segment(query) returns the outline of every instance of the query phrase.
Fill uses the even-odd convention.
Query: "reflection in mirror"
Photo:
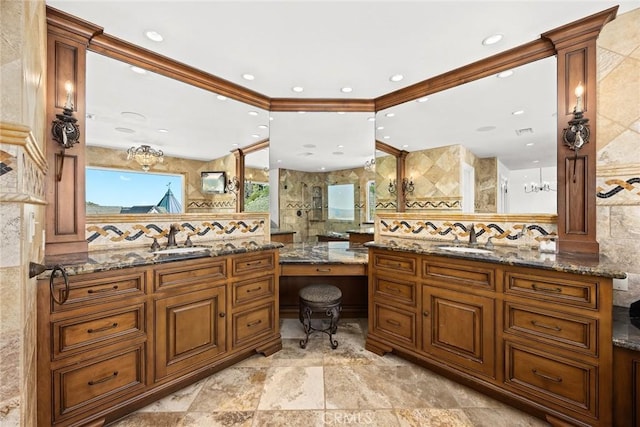
[[[414,212],[439,210],[484,213],[556,213],[556,57],[551,57],[513,69],[509,77],[491,76],[378,112],[376,119],[376,138],[398,149],[409,151],[405,163],[406,175],[414,184],[414,191],[406,195],[406,210]]]
[[[86,81],[86,122],[87,166],[142,172],[141,164],[126,158],[128,148],[144,145],[163,152],[163,162],[152,165],[149,172],[156,173],[161,172],[185,177],[182,190],[172,185],[171,191],[182,200],[184,213],[205,212],[236,212],[236,195],[227,189],[222,193],[203,191],[202,172],[221,171],[229,178],[237,175],[235,157],[231,151],[268,138],[269,112],[240,102],[218,96],[214,93],[148,71],[137,69],[125,63],[88,51]],[[268,155],[255,153],[257,169],[262,170],[266,167]],[[94,206],[86,213],[99,213],[100,209]],[[130,202],[112,202],[125,208]],[[87,173],[87,187],[92,186],[91,176]],[[167,191],[166,183],[160,183],[163,194]],[[145,192],[153,192],[155,188],[147,188]],[[128,192],[139,193],[130,188]]]
[[[397,161],[395,156],[376,149],[375,182],[375,203],[376,211],[380,213],[388,213],[397,211],[397,196],[393,191],[393,185],[396,180],[397,174]]]
[[[270,198],[269,189],[269,148],[263,148],[263,149],[251,152],[245,155],[244,190],[244,212],[270,212],[269,202]]]
[[[279,230],[295,231],[295,241],[312,241],[329,237],[348,239],[347,232],[373,226],[369,223],[374,213],[370,211],[367,195],[371,191],[367,183],[375,180],[375,167],[370,167],[374,156],[374,123],[371,113],[309,112],[305,113],[275,112],[270,127],[270,162],[271,174],[277,184],[277,189],[272,185],[272,194],[277,191],[277,209],[272,205],[272,220]]]

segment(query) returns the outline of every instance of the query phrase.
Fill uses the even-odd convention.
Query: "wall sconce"
[[[239,179],[235,176],[234,176],[228,180],[227,185],[227,190],[232,193],[237,194],[238,191],[240,187],[240,183]]]
[[[58,167],[57,176],[59,182],[62,177],[62,172],[64,161],[64,151],[69,148],[72,148],[74,144],[79,143],[80,136],[80,132],[77,120],[73,115],[72,91],[73,89],[71,82],[65,82],[66,96],[66,100],[62,114],[56,114],[56,119],[52,123],[52,137],[57,143],[61,145],[61,150],[60,163]]]
[[[565,145],[575,152],[575,159],[577,159],[577,153],[584,145],[589,142],[590,135],[590,131],[588,123],[588,119],[583,117],[583,98],[584,88],[581,81],[574,91],[577,99],[573,114],[574,118],[568,122],[569,126],[563,130],[563,140]],[[573,181],[575,182],[576,163],[574,159],[574,167]]]
[[[157,150],[153,149],[148,145],[141,145],[138,147],[132,147],[127,150],[127,161],[132,159],[142,166],[142,170],[146,172],[153,166],[157,163],[163,163],[163,154],[162,150]]]
[[[375,166],[376,162],[375,158],[370,159],[372,160],[367,160],[364,167],[365,171],[375,171]]]
[[[412,179],[403,178],[402,182],[401,189],[403,195],[409,194],[413,193],[414,189],[414,184]],[[397,190],[397,183],[395,179],[389,182],[388,190],[390,194],[396,194]]]

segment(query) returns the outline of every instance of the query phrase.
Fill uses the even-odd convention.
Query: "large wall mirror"
[[[169,190],[180,205],[180,211],[170,213],[221,212],[236,212],[236,194],[227,183],[237,177],[236,159],[232,151],[269,139],[269,116],[267,111],[214,93],[125,63],[93,52],[87,52],[86,90],[87,196],[87,214],[146,213],[167,212],[162,203]],[[245,183],[245,198],[257,199],[268,183],[268,148],[246,155],[247,178]],[[163,152],[163,161],[150,166],[146,173],[135,159],[127,159],[127,149],[144,145]],[[222,191],[211,191],[212,187],[202,180],[215,176],[224,176],[225,185]],[[267,204],[245,200],[253,211],[268,211],[268,189],[266,190]],[[115,178],[102,178],[101,170],[127,171]],[[102,198],[108,194],[127,195],[127,199]],[[180,177],[182,184],[171,178]]]
[[[318,235],[329,235],[367,226],[373,217],[371,209],[374,201],[371,195],[374,191],[375,171],[373,167],[375,157],[373,113],[307,112],[273,112],[270,128],[270,173],[272,177],[272,191],[278,196],[272,199],[271,214],[273,225],[281,230],[294,231],[296,241],[315,240]]]
[[[384,202],[391,198],[386,189],[405,192],[407,212],[434,211],[460,211],[472,213],[556,213],[556,99],[556,57],[550,57],[481,79],[380,111],[376,114],[376,139],[394,147],[409,152],[405,160],[406,183],[394,183],[395,170],[380,170],[378,188]]]

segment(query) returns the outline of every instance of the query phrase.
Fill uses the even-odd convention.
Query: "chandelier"
[[[148,145],[141,145],[138,147],[132,147],[127,150],[127,160],[135,160],[138,164],[142,166],[142,170],[146,172],[153,166],[157,163],[163,163],[163,154],[162,150],[156,150],[152,148]]]
[[[543,191],[547,192],[552,191],[558,191],[555,189],[553,189],[548,181],[542,181],[542,167],[539,170],[539,183],[532,182],[529,184],[524,184],[524,189],[525,193],[535,193]]]

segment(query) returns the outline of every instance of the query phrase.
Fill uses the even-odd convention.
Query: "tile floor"
[[[336,350],[330,350],[327,334],[315,333],[304,350],[299,347],[299,341],[304,335],[298,319],[285,319],[280,323],[284,349],[269,357],[256,355],[152,404],[109,425],[113,427],[235,426],[239,427],[286,426],[379,426],[383,427],[404,426],[484,426],[489,427],[544,426],[548,424],[393,355],[378,356],[364,349],[366,319],[341,319],[336,337],[340,344]]]

